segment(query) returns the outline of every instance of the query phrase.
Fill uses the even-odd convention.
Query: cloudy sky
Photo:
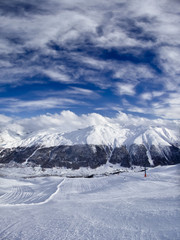
[[[44,114],[58,114],[64,110],[69,110],[77,114],[98,113],[107,116],[112,116],[119,111],[137,116],[141,116],[149,118],[180,119],[180,12],[180,0],[93,0],[89,1],[83,0],[7,0],[0,2],[0,113],[9,117],[16,116],[21,118],[32,117]]]

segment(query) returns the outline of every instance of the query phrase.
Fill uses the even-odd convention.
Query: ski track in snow
[[[57,186],[56,182],[52,184],[53,183],[48,184],[48,182],[46,185],[39,188],[36,188],[36,186],[13,186],[10,190],[10,191],[0,196],[0,207],[1,205],[8,206],[13,206],[32,205],[39,205],[44,204],[50,201],[56,195],[60,188],[60,187],[64,181],[64,178]],[[52,191],[55,190],[54,192]]]
[[[64,179],[57,177],[41,177],[32,179],[12,178],[0,178],[0,193],[2,194],[0,198],[0,240],[29,240],[33,239],[40,240],[112,240],[180,240],[180,232],[179,225],[180,221],[179,190],[179,166],[169,166],[167,167],[158,167],[147,171],[147,178],[144,178],[144,172],[128,172],[107,177],[90,178],[68,178]]]

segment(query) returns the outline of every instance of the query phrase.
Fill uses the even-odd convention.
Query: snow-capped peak
[[[123,145],[130,146],[131,144],[135,144],[139,145],[141,144],[145,145],[147,149],[152,145],[159,146],[167,146],[178,143],[178,135],[176,131],[172,129],[149,126],[151,127],[135,127],[131,126],[127,127],[123,127],[118,124],[113,123],[111,124],[94,125],[84,128],[80,128],[74,131],[62,132],[57,129],[50,129],[21,134],[21,135],[13,131],[7,129],[1,132],[0,139],[0,148],[8,148],[21,146],[26,147],[28,146],[39,145],[47,147],[62,145],[90,144],[93,145],[105,145],[114,147],[118,147]]]

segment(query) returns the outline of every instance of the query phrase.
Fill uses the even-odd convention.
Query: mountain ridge
[[[1,134],[0,143],[0,163],[7,163],[12,161],[24,164],[39,165],[45,167],[53,167],[55,166],[76,169],[80,167],[88,167],[95,168],[109,162],[113,164],[118,164],[125,167],[130,167],[134,165],[145,166],[151,166],[175,164],[180,162],[180,156],[179,141],[177,132],[173,129],[165,127],[153,126],[148,127],[142,126],[125,128],[117,124],[99,124],[90,126],[72,131],[62,132],[58,132],[58,129],[52,129],[30,132],[32,133],[19,134],[14,131],[5,129]]]
[[[177,145],[179,144],[179,137],[175,130],[165,127],[146,127],[142,126],[133,128],[132,126],[123,128],[119,125],[115,124],[106,124],[102,125],[94,125],[72,131],[60,132],[56,129],[52,128],[52,129],[37,131],[20,135],[14,131],[6,129],[0,133],[0,148],[22,147],[29,146],[38,145],[42,145],[45,147],[64,145],[90,144],[93,145],[105,145],[113,147],[114,146],[118,147],[124,145],[129,146],[133,144],[142,144],[147,146],[156,145],[166,146]]]

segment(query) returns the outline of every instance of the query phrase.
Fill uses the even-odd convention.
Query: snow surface
[[[142,144],[146,146],[147,150],[149,149],[151,145],[160,146],[169,146],[173,144],[179,144],[179,134],[176,129],[164,127],[150,126],[151,127],[143,126],[138,127],[130,125],[123,128],[120,124],[111,123],[103,124],[95,125],[84,128],[78,129],[74,131],[63,132],[57,129],[52,128],[44,130],[18,134],[20,133],[11,130],[6,129],[0,132],[0,148],[11,148],[20,146],[25,147],[36,145],[47,147],[62,145],[88,144],[97,145],[105,145],[113,147],[118,147],[124,145],[129,146],[132,144]]]
[[[8,169],[1,168],[0,171],[0,235],[2,240],[30,240],[34,239],[39,240],[55,240],[59,239],[68,240],[110,240],[108,239],[117,240],[179,240],[180,238],[180,201],[179,189],[180,179],[180,165],[172,166],[158,167],[147,170],[147,178],[144,178],[144,172],[125,172],[118,175],[113,175],[104,177],[86,178],[39,177],[32,178],[23,178],[26,176],[18,169],[13,168],[13,172]],[[38,172],[38,168],[33,171]]]

